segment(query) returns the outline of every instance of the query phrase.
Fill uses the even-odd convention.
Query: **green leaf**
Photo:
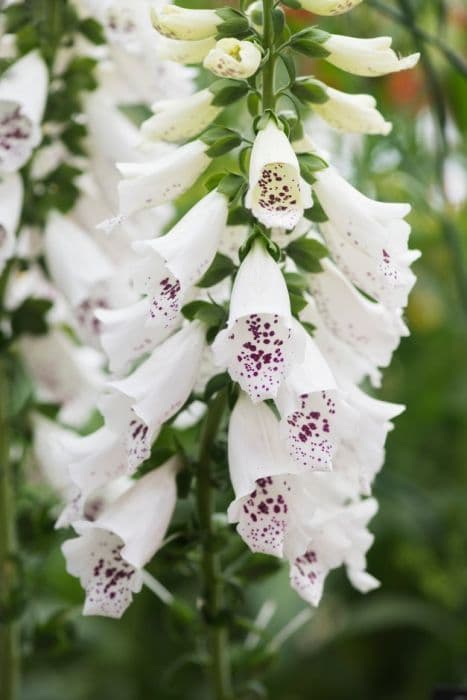
[[[13,313],[11,319],[12,330],[15,336],[23,334],[40,335],[45,334],[48,330],[48,326],[46,318],[47,313],[51,308],[53,303],[50,299],[34,298],[27,298]]]
[[[294,272],[284,272],[283,274],[285,279],[288,290],[292,293],[302,294],[303,292],[307,291],[308,287],[308,282],[306,278],[302,274]]]
[[[254,224],[254,219],[250,211],[244,207],[239,206],[232,209],[229,213],[227,223],[230,226]]]
[[[213,106],[225,107],[235,102],[245,96],[249,91],[249,87],[246,82],[242,81],[227,79],[220,79],[213,82],[209,87],[210,92],[214,95],[212,102]]]
[[[231,381],[229,374],[227,372],[223,372],[211,377],[207,384],[205,388],[204,397],[203,397],[206,402],[215,394],[226,387],[230,385]]]
[[[249,92],[247,99],[247,107],[249,112],[251,116],[255,117],[259,113],[260,107],[260,101],[261,103],[260,96],[255,92]]]
[[[328,253],[326,247],[317,240],[305,237],[290,242],[286,249],[287,254],[296,264],[300,268],[308,272],[320,272],[322,268],[319,262],[320,258],[325,257]]]
[[[219,327],[224,323],[225,317],[225,311],[223,308],[216,304],[200,300],[196,300],[186,305],[182,308],[182,313],[189,321],[198,320],[204,323],[209,327],[214,326]]]
[[[232,134],[223,137],[219,139],[209,147],[206,151],[206,155],[211,158],[219,157],[225,154],[238,147],[242,142],[241,136]]]
[[[311,78],[304,79],[300,79],[292,85],[290,89],[293,94],[304,103],[323,103],[329,100],[325,86],[322,82]]]
[[[213,261],[208,269],[201,279],[197,284],[198,287],[206,288],[214,285],[221,281],[234,272],[236,268],[232,260],[227,256],[221,253],[217,253]]]
[[[106,43],[106,39],[104,33],[102,25],[98,22],[92,18],[87,18],[82,20],[79,24],[79,31],[91,42],[97,45],[101,45]]]

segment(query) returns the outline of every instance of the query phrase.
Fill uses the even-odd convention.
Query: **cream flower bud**
[[[216,43],[214,37],[209,37],[204,39],[189,41],[174,39],[169,39],[162,37],[158,47],[158,54],[161,59],[169,60],[183,64],[192,64],[201,63],[212,48],[214,48]]]
[[[218,76],[228,78],[244,79],[249,77],[256,73],[261,62],[261,52],[253,42],[241,41],[235,38],[223,38],[217,42],[215,48],[210,50],[203,63],[204,67]]]
[[[391,37],[381,37],[366,39],[362,39],[331,34],[321,45],[331,53],[325,59],[330,63],[350,73],[361,76],[378,76],[413,68],[419,60],[420,54],[416,53],[400,59],[395,52],[390,48],[392,41]]]
[[[221,17],[215,10],[205,9],[188,9],[173,5],[166,5],[159,10],[155,8],[151,8],[151,18],[153,26],[159,33],[168,38],[182,40],[187,40],[191,41],[205,39],[214,36],[217,32],[218,25],[223,21]]]
[[[154,116],[143,122],[141,129],[143,136],[150,140],[180,141],[194,137],[206,128],[218,115],[222,111],[222,107],[212,105],[214,95],[208,88],[189,96],[178,99],[162,100],[151,105]]]
[[[351,95],[327,86],[326,89],[328,100],[322,103],[313,103],[313,110],[331,126],[340,131],[355,133],[378,134],[388,135],[392,128],[392,124],[385,121],[383,116],[376,108],[376,101],[372,96],[364,94]]]
[[[326,16],[333,15],[339,15],[351,10],[359,4],[363,0],[299,0],[300,6],[307,11]]]

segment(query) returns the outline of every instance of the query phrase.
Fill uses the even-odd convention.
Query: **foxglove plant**
[[[358,386],[368,378],[375,387],[406,330],[402,311],[415,278],[409,267],[418,254],[407,249],[409,205],[373,201],[353,188],[324,157],[301,116],[310,108],[334,129],[361,134],[387,134],[391,129],[369,94],[346,94],[310,76],[296,76],[294,54],[303,54],[359,76],[380,75],[413,67],[419,55],[398,59],[388,38],[362,40],[330,34],[314,26],[292,35],[283,9],[269,0],[263,0],[261,10],[150,8],[146,0],[131,2],[84,3],[104,25],[112,70],[98,65],[99,91],[85,102],[89,150],[76,209],[44,216],[44,252],[48,272],[68,311],[67,327],[92,348],[80,346],[57,327],[36,338],[24,337],[17,343],[41,401],[57,404],[60,426],[34,414],[37,458],[64,503],[57,527],[72,525],[77,536],[62,545],[69,572],[79,578],[86,593],[84,613],[120,617],[149,576],[146,568],[163,544],[179,495],[195,509],[190,521],[198,525],[195,541],[201,582],[200,609],[208,634],[208,665],[216,699],[233,699],[228,634],[236,626],[221,568],[226,558],[219,553],[218,539],[234,537],[226,522],[233,524],[249,549],[288,562],[291,586],[311,605],[319,604],[328,572],[343,565],[353,586],[364,593],[380,585],[366,570],[366,554],[373,540],[367,525],[378,509],[370,488],[383,463],[385,438],[402,407],[373,399]],[[208,86],[187,96],[156,94],[136,140],[134,128],[121,119],[122,85],[131,73],[131,53],[156,61],[205,66]],[[318,15],[339,15],[359,4],[359,0],[290,2]],[[232,498],[223,518],[216,514],[216,486],[229,471]],[[161,221],[182,194],[191,199],[191,209],[182,202],[176,223],[161,233]],[[232,108],[249,116],[245,129],[228,128]],[[16,210],[2,222],[8,241],[16,224]],[[92,433],[85,428],[95,403],[99,427]],[[173,596],[151,579],[164,601],[173,604]],[[134,80],[144,103],[151,88]],[[9,172],[22,166],[29,153],[21,152]],[[20,202],[22,188],[7,180],[16,198]],[[195,447],[187,445],[186,430],[193,431]],[[57,366],[49,367],[50,352],[59,356]]]

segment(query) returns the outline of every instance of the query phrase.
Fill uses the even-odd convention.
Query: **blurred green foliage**
[[[234,660],[245,672],[245,638],[253,645],[245,619],[254,617],[267,599],[278,605],[261,644],[247,654],[254,673],[267,667],[265,686],[270,700],[376,700],[426,700],[436,685],[467,684],[467,301],[462,258],[466,253],[467,202],[458,202],[452,193],[466,169],[467,155],[462,145],[467,127],[467,82],[438,49],[424,44],[444,101],[441,107],[433,102],[433,87],[427,79],[425,62],[414,71],[369,81],[348,76],[329,66],[319,65],[318,77],[338,88],[375,94],[386,117],[395,124],[388,138],[368,137],[353,156],[354,182],[370,196],[413,203],[411,245],[422,250],[422,257],[414,266],[419,279],[406,313],[412,336],[403,341],[385,378],[380,398],[408,405],[389,438],[386,465],[375,485],[381,511],[371,526],[377,538],[369,557],[369,570],[382,581],[382,588],[364,598],[352,590],[340,571],[330,575],[322,604],[300,631],[284,643],[278,656],[270,653],[276,635],[305,605],[289,588],[286,573],[273,559],[249,556],[239,538],[224,557],[232,564],[227,574],[237,602]],[[25,655],[22,700],[90,700],[134,700],[184,698],[203,700],[209,696],[201,671],[203,650],[193,650],[193,633],[184,606],[171,612],[145,588],[121,621],[80,617],[83,594],[78,583],[66,574],[59,546],[64,535],[53,530],[51,496],[36,485],[23,488],[19,505],[20,534],[29,573],[26,593],[30,599],[23,642]],[[189,503],[181,499],[172,528],[174,541],[156,557],[150,571],[180,599],[196,604],[195,566],[197,554],[195,535],[177,533],[177,524],[185,521]],[[460,1],[411,0],[417,27],[437,37],[460,55],[467,25],[467,7]],[[414,51],[414,34],[407,22],[399,24],[365,2],[353,13],[319,23],[327,30],[357,36],[391,34],[400,53]],[[289,21],[298,29],[316,21],[306,12],[288,11]],[[262,688],[250,683],[242,698],[262,697]],[[185,435],[187,451],[199,438],[194,430]],[[405,3],[387,0],[390,7],[402,13]],[[313,63],[303,58],[302,73],[314,71]],[[228,484],[218,511],[229,501]],[[225,471],[220,464],[219,484],[225,483]],[[443,127],[444,111],[454,127]],[[232,123],[242,117],[233,109]],[[243,581],[251,581],[246,593]]]

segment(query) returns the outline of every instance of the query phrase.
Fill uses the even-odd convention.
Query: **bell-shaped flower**
[[[223,38],[216,42],[215,47],[211,49],[205,58],[203,63],[204,67],[216,75],[223,78],[240,79],[245,79],[255,74],[259,68],[262,58],[261,52],[254,43],[247,41],[242,41],[235,38]]]
[[[305,350],[303,360],[293,366],[287,378],[280,389],[276,401],[281,417],[281,432],[286,441],[288,453],[303,470],[331,470],[333,457],[343,439],[352,435],[357,415],[345,400],[325,360],[314,341],[299,323],[295,321],[297,332],[303,334]]]
[[[378,76],[413,68],[419,60],[420,54],[416,53],[400,59],[391,47],[392,37],[380,37],[364,39],[331,34],[320,44],[330,53],[326,57],[326,61],[352,74],[362,76]]]
[[[61,405],[58,415],[58,419],[74,427],[82,425],[89,417],[95,408],[97,397],[103,385],[104,377],[101,368],[103,361],[102,355],[91,348],[76,346],[65,333],[59,330],[53,330],[46,334],[37,336],[25,335],[19,341],[19,351],[27,369],[34,382],[36,394],[39,401],[57,403]]]
[[[15,246],[15,236],[20,217],[23,199],[23,184],[20,176],[16,174],[12,174],[3,178],[0,182],[0,275],[3,270],[5,263],[14,254]]]
[[[214,37],[210,37],[198,40],[187,40],[169,39],[161,36],[158,46],[158,54],[161,59],[175,62],[180,64],[187,65],[202,63],[204,59],[212,48],[214,48],[216,43]]]
[[[362,0],[299,0],[299,5],[304,9],[310,12],[320,15],[328,16],[341,14],[351,10],[362,2]]]
[[[119,374],[123,374],[128,371],[131,365],[142,356],[150,352],[161,342],[166,339],[174,327],[161,324],[147,324],[150,317],[150,298],[144,298],[123,308],[111,309],[99,309],[94,313],[99,323],[99,335],[101,344],[108,358],[111,371]]]
[[[397,310],[389,311],[380,304],[369,300],[356,290],[333,263],[326,258],[322,262],[323,271],[309,276],[310,290],[323,320],[332,333],[350,345],[359,353],[378,366],[384,367],[389,364],[393,352],[399,344],[401,337],[408,335],[408,330],[401,317],[401,312]]]
[[[228,203],[225,196],[214,190],[201,199],[167,234],[155,239],[135,243],[133,247],[145,257],[134,270],[133,277],[135,287],[139,292],[147,294],[150,299],[150,319],[154,322],[168,327],[172,326],[180,311],[187,290],[199,280],[209,267],[216,253],[221,236],[226,226],[228,211]]]
[[[386,121],[382,115],[376,108],[376,101],[372,96],[365,94],[349,94],[325,85],[325,89],[328,99],[323,103],[313,103],[313,110],[332,127],[339,131],[354,133],[387,135],[392,130],[392,124]]]
[[[0,173],[8,173],[16,171],[22,167],[30,157],[33,149],[38,145],[41,139],[40,125],[43,115],[47,95],[48,75],[47,68],[38,51],[32,51],[18,60],[1,76],[0,83]]]
[[[79,537],[65,542],[61,548],[67,561],[67,572],[79,578],[86,593],[84,615],[102,615],[119,619],[131,602],[133,593],[139,592],[142,586],[142,570],[162,545],[176,502],[176,474],[179,466],[177,460],[173,459],[161,467],[145,475],[104,510],[95,521],[77,521],[73,525]]]
[[[195,140],[183,146],[152,162],[134,163],[121,163],[116,164],[123,178],[118,186],[120,206],[120,215],[125,217],[143,209],[157,206],[173,200],[190,188],[211,162],[211,158],[206,155],[207,145],[200,140]]]
[[[300,315],[303,321],[310,323],[314,326],[313,339],[329,366],[338,384],[345,384],[349,382],[358,385],[366,378],[370,379],[371,384],[375,387],[379,387],[381,383],[381,372],[374,361],[362,355],[351,345],[333,333],[327,326],[320,314],[312,297],[307,297],[307,305]]]
[[[148,359],[138,366],[136,370],[124,379],[110,382],[110,386],[131,400],[132,409],[145,425],[149,439],[153,440],[164,422],[173,416],[184,404],[188,398],[196,381],[205,345],[205,330],[201,323],[195,322],[188,324],[157,347]]]
[[[265,127],[259,131],[255,139],[251,154],[249,174],[249,186],[244,205],[249,208],[257,219],[267,227],[282,227],[288,229],[294,228],[303,215],[304,209],[311,207],[312,203],[310,188],[300,175],[300,169],[297,157],[291,145],[284,133],[271,118]]]
[[[170,142],[176,142],[192,138],[204,130],[216,118],[223,108],[213,105],[214,94],[207,88],[188,96],[177,99],[162,100],[154,103],[151,107],[154,115],[141,124],[141,131],[144,137],[150,141],[164,140]]]
[[[379,582],[372,576],[366,572],[366,553],[374,539],[367,529],[367,524],[377,511],[377,502],[373,499],[366,500],[343,507],[334,512],[318,511],[308,527],[310,542],[305,552],[295,559],[290,569],[290,583],[300,596],[312,605],[317,606],[320,601],[326,576],[330,570],[345,565],[349,579],[354,587],[364,594],[380,586]]]
[[[300,359],[303,348],[301,341],[294,333],[288,291],[281,270],[266,250],[261,242],[255,241],[239,269],[232,290],[228,323],[227,328],[221,331],[216,338],[213,345],[214,359],[217,365],[227,368],[233,380],[238,382],[254,402],[275,397],[282,382],[289,372],[293,360]]]
[[[218,14],[216,10],[206,9],[188,9],[174,5],[164,5],[159,9],[151,8],[151,18],[153,26],[159,33],[168,38],[191,41],[209,38],[217,34],[218,27],[223,21],[222,17]]]

